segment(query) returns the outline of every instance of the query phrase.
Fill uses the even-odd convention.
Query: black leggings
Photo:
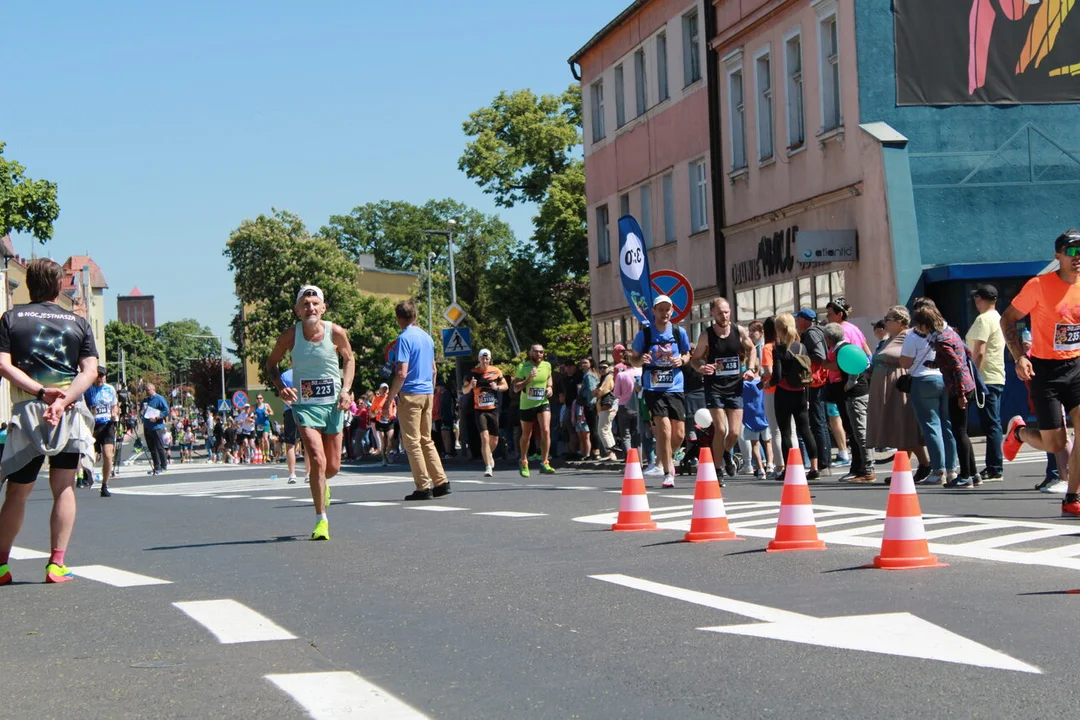
[[[777,386],[775,393],[774,405],[777,422],[781,435],[784,457],[782,463],[776,463],[786,465],[788,452],[793,446],[791,435],[791,419],[794,418],[797,432],[805,445],[808,457],[803,459],[817,459],[817,444],[815,438],[810,429],[809,416],[808,394],[806,390],[793,391]]]
[[[13,484],[29,484],[35,482],[39,472],[43,466],[46,457],[42,454],[30,460],[25,466],[7,476],[7,480]],[[65,452],[49,457],[50,468],[65,469],[71,470],[78,468],[81,455],[77,452]]]
[[[976,472],[976,461],[969,435],[967,430],[968,418],[968,410],[960,408],[957,397],[949,395],[949,417],[955,441],[960,470],[958,475],[963,478],[971,478]]]

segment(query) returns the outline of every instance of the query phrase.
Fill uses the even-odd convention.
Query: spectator
[[[806,477],[809,482],[819,479],[818,459],[815,439],[810,429],[808,417],[808,377],[805,385],[801,383],[801,363],[797,361],[796,356],[804,356],[806,365],[806,375],[810,373],[810,362],[805,346],[799,341],[793,316],[789,313],[780,313],[774,320],[776,339],[774,346],[774,361],[772,377],[776,390],[774,403],[777,421],[782,436],[783,458],[785,471],[789,450],[793,447],[791,429],[793,421],[799,435],[806,446],[812,468]],[[872,482],[874,477],[870,473],[868,481]],[[782,476],[778,467],[777,477]]]
[[[796,327],[800,335],[800,341],[805,347],[810,358],[813,378],[808,394],[809,409],[808,413],[810,428],[815,440],[819,470],[827,470],[831,464],[831,447],[828,415],[826,401],[826,388],[828,377],[828,371],[826,367],[828,352],[827,342],[822,328],[817,325],[817,314],[812,308],[802,308],[795,316]]]
[[[618,402],[614,393],[615,373],[608,362],[604,360],[599,363],[600,374],[599,385],[593,393],[598,411],[599,437],[601,444],[600,459],[611,461],[617,460],[615,453],[615,439],[612,427],[618,411]]]
[[[949,401],[942,375],[935,362],[936,355],[934,347],[928,343],[927,337],[916,327],[913,332],[908,333],[902,346],[900,365],[912,375],[911,402],[916,414],[929,455],[932,473],[918,483],[929,485],[943,485],[947,474],[955,467],[957,450],[949,416]],[[932,300],[920,298],[914,303],[915,313],[925,306],[936,307]]]
[[[630,366],[616,374],[614,382],[614,393],[618,402],[617,416],[619,432],[622,439],[623,452],[627,452],[631,448],[641,449],[641,438],[639,430],[639,410],[641,369]]]
[[[981,474],[982,481],[1001,480],[1003,467],[1002,442],[1002,427],[1000,415],[1000,406],[1005,384],[1005,343],[1000,324],[1000,314],[996,311],[997,289],[991,285],[981,285],[972,293],[975,306],[979,314],[968,331],[966,339],[976,366],[981,374],[987,389],[984,405],[978,410],[986,439],[985,466]]]
[[[847,337],[863,337],[856,327],[854,336],[840,323],[830,322],[824,329],[829,351],[829,369],[836,367],[840,381],[828,385],[837,398],[842,422],[846,420],[846,428],[852,456],[850,472],[841,478],[839,482],[873,483],[877,478],[873,466],[873,458],[866,441],[866,428],[869,399],[868,372],[851,375],[839,369],[836,359],[841,348],[851,344],[867,353],[865,339],[859,344],[852,343]]]

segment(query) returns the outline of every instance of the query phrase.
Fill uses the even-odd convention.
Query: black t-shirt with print
[[[80,359],[98,356],[91,326],[85,319],[50,302],[20,305],[6,312],[0,320],[0,352],[10,353],[13,364],[33,379],[47,387],[68,387],[79,371]]]

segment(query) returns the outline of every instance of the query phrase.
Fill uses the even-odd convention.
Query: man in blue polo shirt
[[[671,323],[673,303],[667,295],[658,295],[654,301],[654,326],[641,329],[634,338],[631,351],[626,354],[632,365],[643,368],[642,383],[644,400],[651,415],[658,461],[664,471],[663,488],[674,488],[674,453],[682,444],[685,434],[685,405],[683,393],[684,388],[682,367],[690,361],[691,346],[686,330]]]
[[[397,366],[382,412],[382,422],[388,422],[388,414],[396,397],[400,436],[405,447],[416,488],[405,500],[410,501],[427,500],[450,493],[450,486],[431,434],[435,375],[434,346],[432,338],[415,324],[417,315],[415,304],[409,301],[398,303],[395,309],[396,319],[402,331],[398,337],[395,359]]]

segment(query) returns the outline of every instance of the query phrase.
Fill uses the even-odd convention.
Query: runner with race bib
[[[481,349],[478,355],[478,366],[471,371],[471,377],[464,383],[463,392],[472,392],[474,396],[474,405],[475,417],[480,436],[481,453],[485,464],[485,477],[492,477],[494,468],[493,453],[498,444],[499,436],[499,425],[497,403],[497,393],[506,390],[508,386],[502,372],[498,367],[491,365],[491,350]]]
[[[114,387],[106,383],[106,368],[102,365],[98,365],[96,381],[84,394],[84,400],[94,417],[94,441],[95,451],[102,462],[102,483],[99,494],[103,497],[111,497],[107,482],[112,478],[114,450],[116,437],[118,414],[118,396]]]
[[[546,474],[555,473],[549,462],[551,436],[550,431],[551,414],[549,401],[553,393],[551,364],[544,359],[545,350],[541,344],[534,344],[529,349],[527,359],[518,367],[513,384],[514,391],[520,393],[519,415],[521,426],[520,455],[520,473],[522,477],[530,477],[528,456],[528,452],[535,422],[539,438],[541,461],[541,473]]]

